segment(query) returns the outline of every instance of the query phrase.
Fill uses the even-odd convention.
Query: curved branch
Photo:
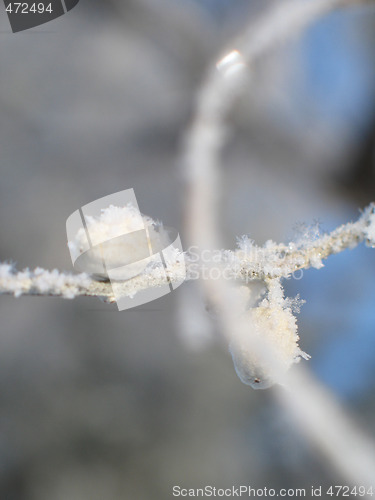
[[[215,68],[211,69],[201,89],[198,99],[195,117],[186,138],[185,160],[188,182],[188,204],[186,214],[190,241],[208,249],[221,248],[217,201],[220,190],[219,173],[219,157],[224,141],[226,116],[234,101],[239,94],[246,79],[250,76],[257,60],[267,52],[329,12],[342,7],[368,2],[360,0],[315,0],[311,1],[285,1],[266,14],[255,28],[252,24],[244,35],[232,41],[229,49],[234,56],[229,73],[235,78],[226,78],[229,70],[219,71]],[[288,390],[279,393],[281,401],[306,435],[336,469],[352,484],[372,485],[375,466],[375,446],[340,410],[331,395],[327,395],[316,381],[301,369],[293,370],[293,378],[287,377],[281,380],[288,382]],[[228,284],[225,280],[205,280],[200,282],[206,294],[216,309],[224,336],[230,341],[233,337],[240,340],[247,337],[249,349],[255,358],[275,366],[274,372],[279,372],[280,359],[269,345],[260,344],[260,336],[241,320],[241,307],[234,299]],[[322,250],[327,255],[336,251],[336,243],[343,247],[357,242],[365,236],[361,232],[353,239],[351,233],[354,226],[344,227],[338,229],[331,240],[323,241]],[[314,262],[309,257],[298,264],[292,251],[285,256],[296,265],[305,266]],[[351,460],[351,453],[354,448],[357,452],[356,461]],[[312,247],[312,255],[316,257],[316,248]],[[250,265],[250,275],[254,273]]]

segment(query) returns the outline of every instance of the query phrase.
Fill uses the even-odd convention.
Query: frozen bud
[[[236,372],[242,382],[256,389],[265,389],[280,381],[292,364],[298,362],[302,358],[309,359],[309,356],[300,349],[298,343],[299,337],[297,331],[296,319],[281,295],[275,303],[275,288],[271,297],[273,304],[266,298],[259,307],[246,311],[243,319],[249,324],[249,336],[233,339],[230,345],[230,349]]]

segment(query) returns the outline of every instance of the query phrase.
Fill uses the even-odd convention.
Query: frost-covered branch
[[[263,247],[258,247],[245,236],[239,242],[240,248],[228,256],[229,260],[236,262],[240,276],[249,279],[259,279],[287,277],[297,271],[311,267],[318,268],[323,267],[323,260],[346,249],[352,249],[360,243],[365,240],[368,245],[375,246],[375,205],[371,204],[364,211],[361,217],[354,223],[348,223],[341,226],[329,233],[313,238],[306,237],[298,241],[287,244],[277,244],[271,241],[267,242]]]
[[[269,241],[262,247],[257,246],[245,236],[239,239],[239,249],[220,251],[221,270],[228,278],[245,281],[287,277],[295,271],[312,267],[322,267],[322,261],[331,255],[353,247],[365,240],[369,245],[375,245],[375,206],[371,203],[356,222],[343,225],[329,233],[321,235],[313,240],[308,238],[286,244],[279,244]],[[0,294],[10,294],[18,297],[22,295],[39,295],[54,296],[69,299],[79,296],[94,296],[102,298],[110,302],[114,300],[111,284],[107,281],[98,281],[83,273],[79,274],[62,273],[55,269],[51,271],[40,268],[31,271],[27,269],[17,272],[11,264],[3,263],[0,267]],[[160,286],[165,282],[160,279],[157,268],[151,268],[138,275],[122,283],[122,295],[131,297],[140,291],[148,288]],[[184,271],[182,259],[168,262],[168,274],[172,282],[179,282]],[[188,280],[201,275],[202,263],[191,260],[188,253],[185,260]]]
[[[28,269],[17,272],[12,264],[2,263],[0,266],[0,294],[10,294],[19,297],[22,295],[36,295],[57,296],[70,299],[82,294],[89,295],[92,283],[91,279],[85,274],[74,275],[60,272],[56,269],[49,271],[38,267],[32,271]]]
[[[85,274],[74,274],[60,272],[56,269],[51,271],[40,268],[31,271],[27,269],[19,272],[15,271],[11,264],[0,264],[0,294],[9,294],[18,297],[22,295],[32,295],[61,297],[67,299],[72,299],[79,296],[89,296],[101,298],[108,302],[114,302],[115,298],[112,290],[111,283],[107,281],[98,281]],[[133,297],[136,293],[149,288],[161,286],[162,282],[158,270],[154,269],[125,281],[121,285],[121,289],[117,292],[124,296]],[[177,263],[169,268],[177,282],[177,276],[180,276],[182,269],[181,264]]]

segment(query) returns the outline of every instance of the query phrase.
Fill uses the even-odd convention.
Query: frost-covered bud
[[[243,318],[249,325],[250,334],[246,337],[231,340],[230,348],[236,372],[242,382],[256,389],[265,389],[277,383],[288,370],[292,364],[298,362],[302,358],[306,359],[310,357],[299,348],[296,318],[292,313],[288,299],[284,299],[282,287],[277,279],[268,283],[269,290],[267,298],[263,300],[259,306],[246,311]],[[273,356],[263,356],[264,350],[268,346]],[[274,357],[276,357],[276,363],[269,363]],[[254,349],[257,339],[259,349]]]
[[[253,337],[252,342],[243,339],[240,342],[236,340],[231,343],[230,348],[236,372],[242,382],[256,389],[264,389],[273,385],[278,382],[279,377],[286,373],[292,364],[299,361],[300,357],[308,359],[308,355],[301,351],[298,345],[299,338],[297,332],[296,320],[290,310],[285,310],[281,308],[271,309],[267,307],[260,306],[246,313],[250,327],[254,333],[255,339]],[[262,359],[254,353],[253,343],[257,336],[269,344],[278,359],[278,367],[270,366]]]

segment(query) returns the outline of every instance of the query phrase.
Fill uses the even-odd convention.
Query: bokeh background
[[[239,382],[225,344],[212,339],[190,342],[187,332],[200,333],[206,314],[204,302],[194,301],[195,314],[184,315],[181,310],[191,298],[191,283],[186,283],[171,295],[124,313],[95,299],[81,298],[73,301],[44,297],[0,297],[0,498],[6,500],[140,500],[172,498],[172,485],[187,487],[249,485],[259,488],[295,488],[344,483],[306,441],[274,400],[274,390],[254,391]],[[208,64],[212,64],[226,41],[273,5],[271,0],[81,0],[73,10],[57,20],[25,32],[12,34],[4,8],[0,8],[0,130],[0,261],[13,261],[19,269],[39,266],[69,271],[72,267],[66,243],[65,220],[80,206],[114,192],[134,187],[141,211],[179,229],[184,243],[183,213],[185,206],[184,175],[181,157],[184,133],[193,116],[196,94]],[[233,248],[237,237],[247,233],[260,244],[269,239],[284,241],[318,221],[324,231],[357,217],[360,209],[375,198],[375,7],[367,6],[333,14],[264,60],[230,117],[230,136],[223,158],[224,189],[220,213],[226,247]],[[285,283],[287,292],[307,300],[299,316],[301,347],[313,356],[308,366],[350,415],[373,436],[375,431],[375,253],[363,246],[328,259],[323,269],[305,271],[302,279]]]

